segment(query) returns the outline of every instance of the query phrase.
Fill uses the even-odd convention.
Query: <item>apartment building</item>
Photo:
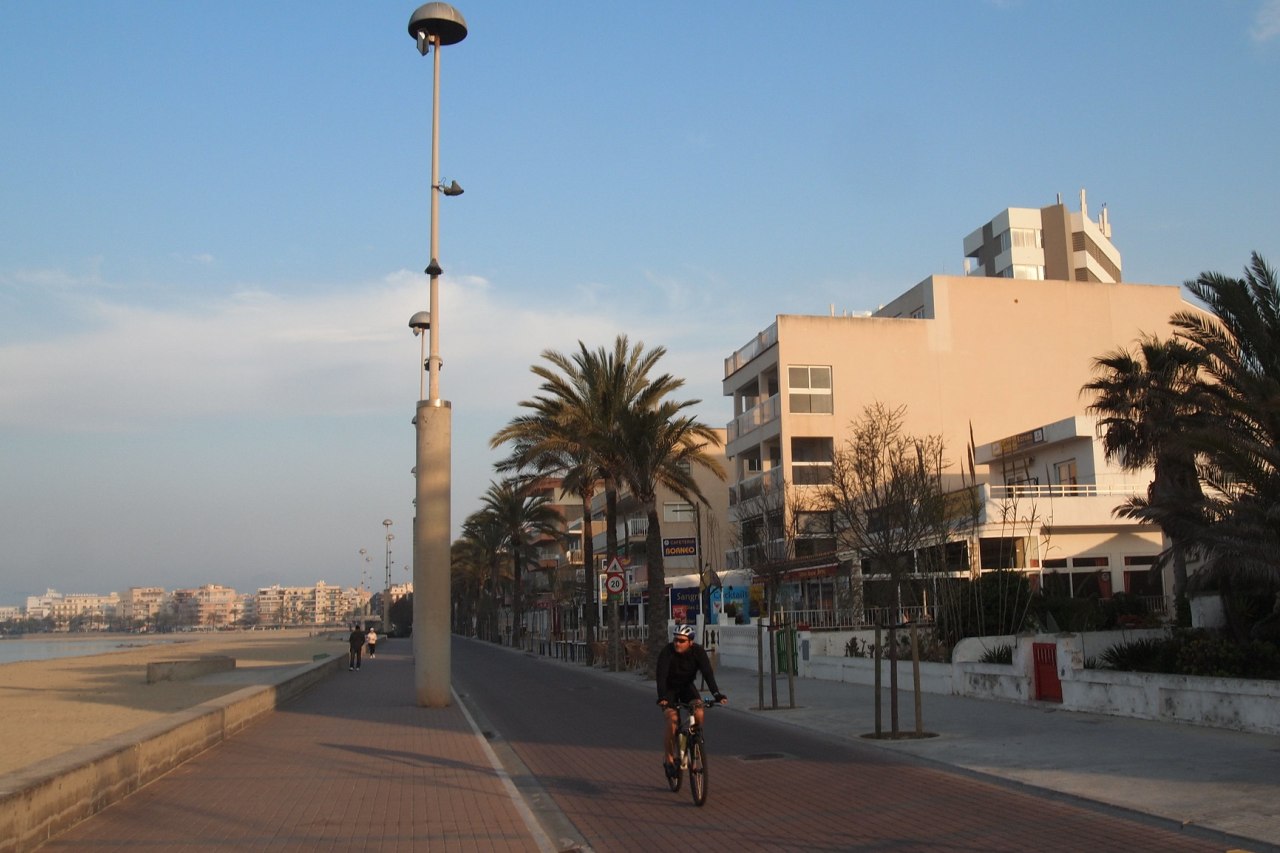
[[[1080,190],[1080,211],[1073,212],[1067,209],[1059,197],[1056,204],[1037,209],[1015,208],[1007,209],[964,238],[965,267],[969,275],[1037,280],[1066,280],[1117,283],[1122,280],[1122,262],[1120,253],[1110,240],[1112,231],[1107,208],[1103,207],[1096,222],[1089,218],[1086,193]]]
[[[962,558],[973,572],[989,566],[1013,537],[1018,567],[1046,585],[1084,595],[1084,575],[1104,578],[1109,591],[1152,592],[1140,572],[1163,549],[1159,529],[1112,517],[1112,509],[1131,494],[1144,494],[1150,475],[1126,473],[1104,459],[1080,388],[1094,376],[1093,359],[1147,334],[1168,335],[1170,315],[1189,306],[1178,287],[1120,283],[1118,253],[1114,281],[1093,281],[1089,272],[1060,279],[1013,275],[927,278],[875,312],[864,316],[781,315],[725,361],[723,393],[733,399],[734,417],[727,430],[730,510],[742,544],[727,554],[729,568],[750,568],[759,551],[765,496],[791,489],[810,494],[830,480],[832,461],[868,404],[904,407],[908,432],[941,437],[957,477],[972,435],[983,506],[975,547]],[[793,608],[829,606],[837,561],[858,555],[836,555],[832,521],[814,517],[801,523],[791,553],[802,565],[785,591]],[[1026,529],[1015,533],[1007,525],[1009,501],[1020,501]],[[1009,211],[980,233],[1026,222]]]
[[[207,584],[197,588],[177,589],[172,592],[172,605],[175,618],[179,625],[210,628],[230,627],[239,623],[242,615],[242,599],[233,588],[212,584]]]
[[[121,622],[126,626],[132,626],[138,623],[153,623],[163,610],[168,598],[166,591],[160,587],[131,587],[119,593]]]

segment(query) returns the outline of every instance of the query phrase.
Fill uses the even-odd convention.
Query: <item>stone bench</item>
[[[163,681],[177,681],[188,680],[215,673],[235,670],[236,662],[233,657],[211,655],[193,659],[161,661],[147,663],[146,683],[151,684]]]

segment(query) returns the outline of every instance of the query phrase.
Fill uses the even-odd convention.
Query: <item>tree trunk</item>
[[[618,557],[617,516],[617,492],[612,480],[608,480],[606,488],[606,565],[610,564]],[[609,620],[608,657],[610,671],[617,671],[622,668],[620,627],[617,607],[614,603],[609,610]]]
[[[512,626],[512,647],[520,647],[523,623],[522,602],[522,557],[517,546],[513,558],[513,600],[512,611],[513,615]]]
[[[662,553],[660,520],[654,499],[647,499],[645,503],[648,526],[646,537],[648,598],[647,623],[648,632],[646,677],[653,679],[656,675],[656,663],[658,655],[667,642],[668,598],[665,581],[665,565]]]
[[[582,556],[584,571],[584,577],[587,581],[589,593],[586,599],[586,658],[588,665],[595,665],[594,650],[598,632],[598,606],[599,586],[594,563],[593,529],[591,508],[593,489],[584,487],[581,494],[583,508],[582,529]]]

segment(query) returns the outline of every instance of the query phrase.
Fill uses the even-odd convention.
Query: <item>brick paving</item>
[[[484,741],[474,733],[461,706],[425,710],[414,703],[411,649],[407,639],[380,643],[376,660],[366,660],[359,672],[342,671],[258,723],[48,843],[42,850],[92,849],[96,851],[154,849],[181,851],[240,849],[283,851],[535,851],[552,849],[541,830],[532,831],[524,818],[527,810],[501,772],[495,769]]]
[[[673,795],[663,783],[660,766],[660,722],[651,685],[633,676],[624,681],[474,643],[455,644],[455,689],[485,710],[496,737],[512,749],[588,845],[597,850],[656,850],[691,845],[706,851],[804,850],[825,851],[1224,851],[1235,847],[1215,834],[1050,794],[982,779],[867,744],[851,742],[767,722],[735,709],[714,709],[708,722],[710,784],[708,805],[695,809],[685,789]]]
[[[1234,845],[1221,835],[941,767],[889,749],[770,722],[740,709],[715,709],[709,722],[710,798],[705,808],[694,808],[685,789],[673,795],[662,780],[659,751],[660,720],[650,685],[631,675],[601,673],[454,638],[454,687],[464,702],[447,709],[425,710],[414,705],[408,642],[390,642],[358,673],[341,672],[264,720],[49,843],[47,849],[281,850],[492,851],[552,850],[643,851],[691,846],[707,851],[1174,851],[1263,850],[1267,845]],[[511,778],[493,768],[489,743],[506,762]],[[489,741],[475,735],[465,709],[472,708]],[[535,813],[546,829],[530,826]]]

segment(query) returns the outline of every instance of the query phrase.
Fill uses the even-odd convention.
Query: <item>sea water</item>
[[[108,637],[44,639],[20,638],[0,641],[0,664],[18,662],[93,655],[126,650],[132,648],[177,642],[180,638],[171,636],[165,637],[149,637],[121,634]]]

